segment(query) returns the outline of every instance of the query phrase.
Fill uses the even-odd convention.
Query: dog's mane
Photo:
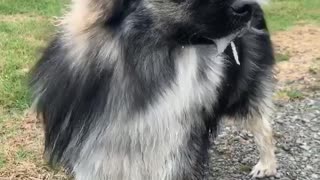
[[[202,177],[206,159],[202,157],[187,157],[188,151],[200,152],[209,145],[209,141],[201,138],[207,137],[211,130],[217,127],[217,119],[226,111],[234,112],[241,93],[248,93],[264,86],[255,87],[248,90],[247,84],[257,82],[251,76],[256,75],[257,79],[269,75],[270,68],[261,69],[272,64],[271,50],[267,36],[258,41],[256,36],[246,39],[251,41],[245,45],[260,52],[262,48],[268,47],[265,55],[269,62],[260,62],[256,64],[254,60],[263,56],[252,51],[248,53],[240,51],[239,55],[249,57],[250,62],[244,62],[240,70],[234,68],[227,48],[225,55],[218,55],[216,50],[219,45],[188,45],[184,46],[160,39],[157,33],[143,30],[153,22],[147,16],[140,20],[144,22],[142,27],[136,27],[133,31],[129,20],[124,26],[105,25],[106,19],[110,18],[115,5],[106,0],[75,0],[71,7],[71,11],[62,20],[58,27],[59,31],[32,72],[32,86],[35,109],[42,116],[45,126],[45,152],[52,165],[61,164],[73,172],[85,175],[79,180],[90,179],[92,173],[96,173],[94,177],[114,177],[117,172],[123,171],[135,175],[136,179],[144,179],[135,172],[147,172],[154,177],[170,177],[173,169],[181,179],[194,172],[196,177]],[[219,106],[215,109],[216,117],[209,113],[212,109],[212,105]],[[158,164],[166,164],[170,170],[165,170]],[[224,42],[221,51],[225,50],[229,42]],[[142,157],[134,157],[135,151],[139,151]],[[189,167],[195,169],[200,169],[188,173]],[[184,168],[182,164],[188,164],[188,168]],[[242,42],[238,41],[236,45],[240,46]],[[158,156],[155,162],[153,155]],[[153,179],[146,175],[145,179]],[[232,88],[239,90],[234,93]],[[242,77],[236,77],[238,72]],[[260,96],[252,92],[253,96]],[[88,165],[93,168],[87,170]],[[115,157],[120,156],[121,161]],[[231,88],[226,86],[231,83]],[[175,160],[170,161],[169,157]]]

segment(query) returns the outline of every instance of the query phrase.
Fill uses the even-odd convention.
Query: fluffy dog
[[[205,175],[208,168],[208,149],[210,145],[209,138],[215,135],[221,119],[227,117],[232,118],[240,125],[253,133],[260,152],[260,160],[251,173],[254,178],[273,175],[276,171],[276,161],[272,136],[272,129],[268,120],[272,109],[273,73],[274,60],[272,47],[261,7],[256,0],[239,0],[74,0],[68,14],[62,19],[56,35],[33,70],[31,83],[36,111],[43,117],[45,133],[45,151],[50,163],[64,166],[78,180],[195,180],[208,179]]]

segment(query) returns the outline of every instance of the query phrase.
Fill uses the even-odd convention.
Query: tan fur
[[[240,127],[245,129],[249,131],[253,134],[260,156],[259,162],[254,166],[250,174],[253,178],[259,178],[276,175],[277,171],[277,162],[275,154],[275,144],[273,136],[272,128],[270,120],[271,115],[274,109],[272,101],[272,91],[273,87],[272,83],[273,79],[274,78],[270,77],[269,81],[264,82],[262,86],[262,90],[263,90],[266,97],[257,102],[250,102],[252,108],[250,109],[247,117],[240,116],[241,119],[236,119],[231,117],[227,117],[228,123],[233,122],[232,124],[236,125],[236,127]]]
[[[254,138],[258,148],[260,155],[260,159],[256,166],[252,170],[250,174],[254,177],[261,178],[263,177],[275,175],[277,171],[277,162],[275,154],[275,147],[272,129],[271,125],[270,120],[271,113],[273,109],[273,105],[270,98],[269,98],[262,101],[262,105],[258,106],[260,112],[252,117],[252,119],[248,119],[245,124],[245,128],[253,133]]]
[[[58,26],[63,35],[61,39],[65,47],[69,49],[68,54],[70,60],[72,60],[72,67],[86,64],[86,58],[84,58],[89,51],[90,42],[94,41],[96,45],[104,46],[108,41],[112,35],[105,26],[103,28],[103,23],[109,18],[112,13],[112,11],[115,0],[73,0],[70,6],[69,12],[63,17],[61,19]],[[105,56],[109,56],[111,52],[103,52],[98,52]]]
[[[260,106],[259,113],[253,110],[251,115],[245,119],[236,119],[231,117],[227,117],[226,123],[230,125],[235,125],[236,127],[240,127],[251,132],[254,136],[255,142],[259,151],[259,157],[260,157],[259,161],[253,168],[250,175],[255,178],[261,178],[275,175],[277,172],[277,162],[275,154],[275,147],[271,123],[270,122],[271,108],[270,108],[272,102],[262,105],[257,105],[256,107]],[[238,123],[242,123],[239,125]]]
[[[266,117],[262,117],[262,119],[259,119],[249,125],[248,128],[253,134],[258,148],[260,153],[260,159],[256,166],[252,169],[251,175],[254,177],[262,177],[275,175],[276,173],[277,164],[275,154],[275,149],[271,126],[267,118]]]
[[[66,31],[74,35],[80,35],[90,28],[108,18],[112,13],[113,4],[114,0],[73,0],[71,5],[71,9],[62,20],[61,23],[63,27],[64,27]]]
[[[248,130],[253,134],[260,155],[260,159],[256,166],[252,170],[250,174],[251,176],[259,178],[275,175],[277,171],[277,162],[275,154],[275,147],[270,117],[273,110],[273,105],[270,98],[266,98],[256,105],[256,107],[259,107],[258,111],[252,110],[251,115],[248,119],[243,121],[243,127]]]

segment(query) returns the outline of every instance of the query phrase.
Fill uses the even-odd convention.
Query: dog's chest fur
[[[224,64],[222,56],[216,56],[214,52],[214,47],[187,47],[183,48],[176,58],[175,68],[176,72],[172,84],[161,91],[152,103],[151,103],[142,111],[133,115],[127,115],[131,107],[125,106],[118,109],[118,112],[111,113],[111,117],[115,119],[107,125],[102,123],[95,126],[95,130],[91,133],[86,142],[75,165],[74,170],[78,180],[92,179],[93,176],[96,180],[109,179],[137,180],[146,179],[182,179],[188,171],[192,171],[197,162],[196,155],[192,151],[196,150],[201,143],[197,144],[197,139],[192,139],[194,144],[190,144],[190,138],[199,138],[206,131],[204,123],[201,117],[201,110],[214,104],[217,97],[217,88],[220,84],[223,77]],[[198,137],[193,137],[195,133]]]

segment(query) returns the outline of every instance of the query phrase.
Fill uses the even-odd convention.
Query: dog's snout
[[[239,17],[246,21],[251,19],[253,8],[251,3],[247,1],[243,0],[236,0],[231,6],[231,12],[233,16]]]

